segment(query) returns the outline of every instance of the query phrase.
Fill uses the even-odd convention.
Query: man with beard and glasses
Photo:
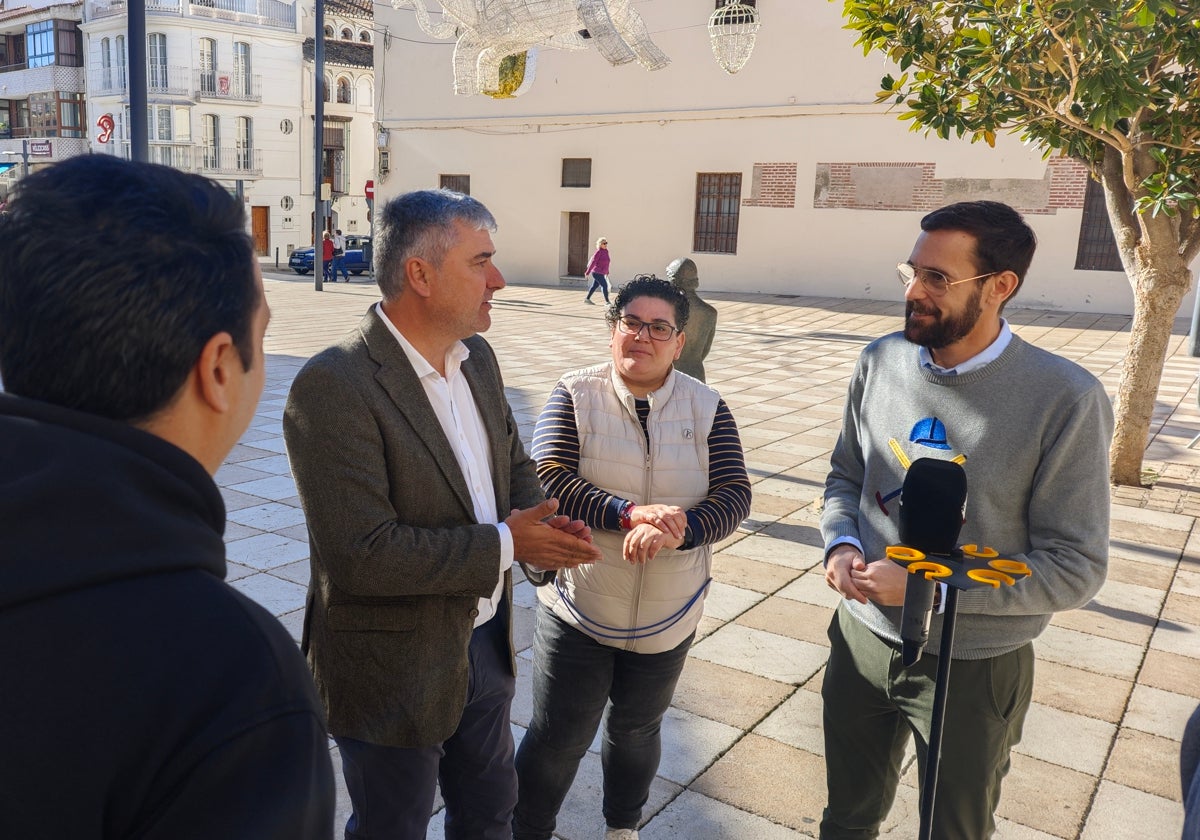
[[[898,543],[898,498],[908,464],[924,456],[960,462],[970,489],[960,541],[993,547],[1004,557],[1026,562],[1033,574],[1018,586],[974,589],[960,595],[933,829],[934,838],[988,838],[995,831],[994,810],[1031,699],[1034,656],[1031,641],[1043,631],[1055,612],[1078,608],[1095,596],[1106,576],[1109,524],[1108,452],[1113,424],[1111,405],[1099,381],[1074,363],[1035,347],[1013,334],[1001,314],[1021,285],[1037,244],[1033,232],[1013,209],[999,202],[979,201],[949,205],[925,216],[911,256],[897,267],[906,300],[904,331],[877,339],[863,351],[850,384],[842,431],[831,458],[821,523],[826,549],[826,583],[844,597],[828,629],[832,650],[822,685],[828,796],[819,835],[823,838],[875,838],[894,798],[907,739],[914,735],[920,773],[924,774],[942,618],[934,614],[926,654],[908,669],[901,666],[900,619],[907,578],[904,568],[884,558],[885,546]]]

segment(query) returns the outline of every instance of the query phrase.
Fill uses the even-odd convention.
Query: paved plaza
[[[818,515],[828,457],[839,431],[847,380],[861,348],[871,339],[899,328],[903,309],[898,288],[895,302],[705,293],[719,311],[718,333],[706,366],[710,383],[722,393],[739,423],[754,490],[752,514],[735,535],[716,546],[713,583],[700,630],[664,728],[664,755],[640,832],[643,840],[780,840],[815,836],[825,794],[820,689],[836,595],[824,585]],[[1036,643],[1038,666],[1033,702],[999,810],[1001,840],[1178,838],[1182,822],[1178,775],[1179,739],[1185,720],[1200,701],[1200,510],[1200,451],[1186,448],[1200,428],[1195,381],[1200,361],[1185,354],[1185,321],[1174,330],[1145,465],[1159,477],[1153,489],[1117,488],[1112,497],[1113,523],[1109,580],[1085,609],[1058,615]],[[378,294],[366,276],[313,293],[311,279],[269,272],[265,284],[273,316],[267,335],[267,384],[256,418],[217,476],[227,504],[229,579],[272,612],[299,638],[309,572],[306,529],[285,453],[280,421],[289,385],[306,359],[353,328]],[[499,356],[510,400],[527,442],[544,401],[562,372],[609,358],[602,306],[584,306],[580,289],[513,285],[498,294],[488,337]],[[1009,308],[1007,315],[1016,333],[1093,371],[1113,394],[1128,339],[1129,317]],[[601,839],[599,743],[586,757],[560,817],[559,836],[567,840]],[[516,586],[516,633],[521,673],[511,721],[518,741],[530,716],[530,654],[535,596],[529,583]],[[917,836],[916,770],[911,756],[884,837],[907,840]],[[338,838],[349,807],[344,790],[339,795]],[[432,821],[428,837],[442,838],[440,813]]]

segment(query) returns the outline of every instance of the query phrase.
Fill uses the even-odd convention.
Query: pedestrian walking
[[[336,229],[332,238],[333,244],[333,258],[332,262],[331,273],[334,282],[337,282],[337,274],[340,271],[346,283],[350,283],[350,277],[345,265],[345,259],[344,259],[346,243],[345,237],[340,229]]]
[[[591,257],[585,272],[585,277],[589,275],[592,277],[592,283],[585,298],[586,303],[593,304],[592,296],[597,289],[601,290],[606,304],[610,303],[608,276],[610,272],[611,261],[606,238],[602,237],[597,240],[597,249]]]
[[[322,264],[321,269],[325,282],[337,282],[333,277],[333,272],[334,244],[330,233],[327,231],[323,233],[322,246]]]

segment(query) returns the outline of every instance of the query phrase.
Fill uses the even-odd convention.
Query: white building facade
[[[243,195],[258,255],[268,261],[278,256],[283,263],[292,247],[311,241],[311,228],[305,230],[300,173],[302,160],[301,43],[295,3],[278,0],[151,0],[147,1],[146,44],[150,160],[209,177]],[[83,28],[86,38],[89,138],[92,152],[130,156],[129,71],[125,0],[86,0]]]
[[[366,194],[367,183],[374,179],[374,49],[373,8],[370,0],[326,0],[324,7],[324,82],[322,162],[322,181],[330,187],[330,201],[327,227],[349,234],[368,234],[371,230],[370,203]],[[303,106],[306,116],[303,129],[304,165],[301,177],[306,198],[305,213],[310,233],[305,242],[311,244],[315,107],[313,18],[306,13],[304,21],[307,36],[303,48]]]
[[[0,198],[4,197],[20,177],[43,166],[87,151],[84,56],[83,39],[79,27],[84,4],[32,0],[16,8],[0,9]]]
[[[453,95],[452,41],[434,39],[421,30],[412,9],[378,6],[375,24],[395,36],[375,46],[381,134],[379,201],[407,190],[445,185],[467,189],[491,208],[500,222],[498,262],[511,280],[543,284],[576,283],[597,237],[609,240],[615,281],[663,269],[679,256],[695,260],[703,289],[896,300],[901,294],[893,266],[908,258],[923,213],[952,201],[985,198],[1007,201],[1026,215],[1041,243],[1019,305],[1112,313],[1132,312],[1132,292],[1115,256],[1100,196],[1080,165],[1065,159],[1047,159],[1012,136],[1001,137],[995,147],[924,137],[873,100],[888,66],[876,56],[865,58],[842,23],[839,3],[757,0],[761,23],[752,57],[739,73],[730,76],[715,62],[706,25],[717,0],[633,0],[653,41],[672,61],[653,73],[633,63],[611,67],[595,49],[568,51],[542,48],[528,61],[522,94],[509,98]],[[441,7],[431,0],[416,0],[436,14]]]

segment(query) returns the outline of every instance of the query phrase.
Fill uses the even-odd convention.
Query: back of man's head
[[[222,187],[207,179],[162,166],[124,161],[108,155],[84,155],[67,160],[22,179],[8,212],[0,220],[0,376],[10,393],[133,424],[148,419],[172,403],[208,340],[220,332],[230,333],[244,366],[253,363],[252,318],[260,301],[251,239],[246,231],[243,206]]]

